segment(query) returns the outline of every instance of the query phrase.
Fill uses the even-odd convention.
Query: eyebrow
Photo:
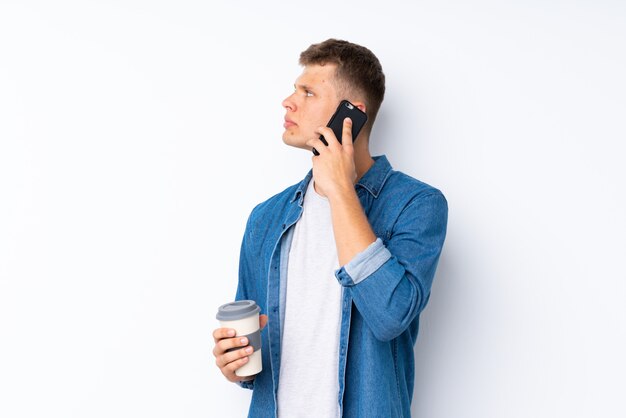
[[[304,90],[312,91],[313,89],[309,86],[305,84],[300,84],[298,85],[294,84],[294,88],[296,89],[300,88]]]

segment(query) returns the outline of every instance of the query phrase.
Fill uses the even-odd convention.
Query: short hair
[[[344,85],[349,89],[353,89],[364,96],[368,121],[365,129],[370,130],[383,100],[385,91],[385,76],[378,58],[367,48],[350,42],[331,38],[320,43],[310,45],[307,49],[300,54],[299,63],[304,66],[311,65],[323,65],[327,63],[332,63],[338,65],[335,76],[340,85]]]

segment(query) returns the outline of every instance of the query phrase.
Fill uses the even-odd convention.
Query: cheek
[[[307,127],[312,130],[316,130],[317,128],[321,126],[325,126],[327,121],[323,121],[320,115],[324,113],[318,110],[316,111],[311,111],[307,116]]]
[[[311,113],[307,111],[304,111],[300,116],[300,121],[299,125],[302,131],[303,130],[310,130],[313,124],[313,122],[311,119]]]

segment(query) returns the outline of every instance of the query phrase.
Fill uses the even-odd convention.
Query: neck
[[[355,166],[357,177],[356,181],[358,182],[363,175],[369,170],[374,163],[374,161],[369,151],[369,138],[365,137],[359,139],[355,144],[354,149],[354,156]]]

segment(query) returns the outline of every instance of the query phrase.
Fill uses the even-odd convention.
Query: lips
[[[293,127],[291,126],[296,126],[297,124],[291,120],[285,117],[283,127],[286,128]]]

